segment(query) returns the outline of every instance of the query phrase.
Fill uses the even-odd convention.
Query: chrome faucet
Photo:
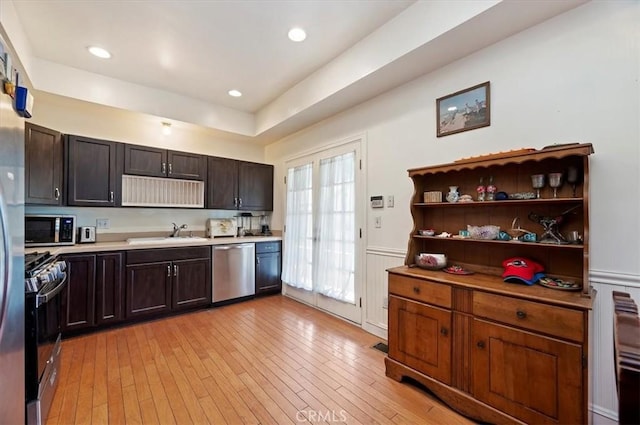
[[[187,228],[187,224],[183,224],[180,226],[179,227],[176,223],[172,223],[173,225],[173,231],[170,237],[179,237],[180,233],[181,230]]]

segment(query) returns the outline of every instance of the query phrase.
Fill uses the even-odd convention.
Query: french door
[[[283,280],[287,295],[357,323],[361,323],[362,253],[361,231],[362,217],[362,202],[357,196],[361,193],[360,140],[334,147],[287,162],[287,188],[283,262]]]

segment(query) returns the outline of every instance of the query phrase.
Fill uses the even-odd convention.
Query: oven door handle
[[[67,278],[67,273],[62,273],[64,277],[63,277],[62,281],[51,290],[43,294],[38,294],[36,298],[36,308],[49,301],[61,291],[66,284]]]

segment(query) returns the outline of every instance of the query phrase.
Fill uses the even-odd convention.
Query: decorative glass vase
[[[451,203],[453,203],[457,202],[459,198],[458,187],[459,186],[449,186],[449,191],[446,196],[446,200]]]

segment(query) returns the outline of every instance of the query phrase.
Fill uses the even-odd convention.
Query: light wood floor
[[[357,327],[287,298],[274,296],[64,340],[60,379],[47,424],[139,424],[226,424],[294,424],[298,423],[399,424],[472,424],[413,386],[398,383],[384,376],[384,353],[370,347],[381,340]]]

